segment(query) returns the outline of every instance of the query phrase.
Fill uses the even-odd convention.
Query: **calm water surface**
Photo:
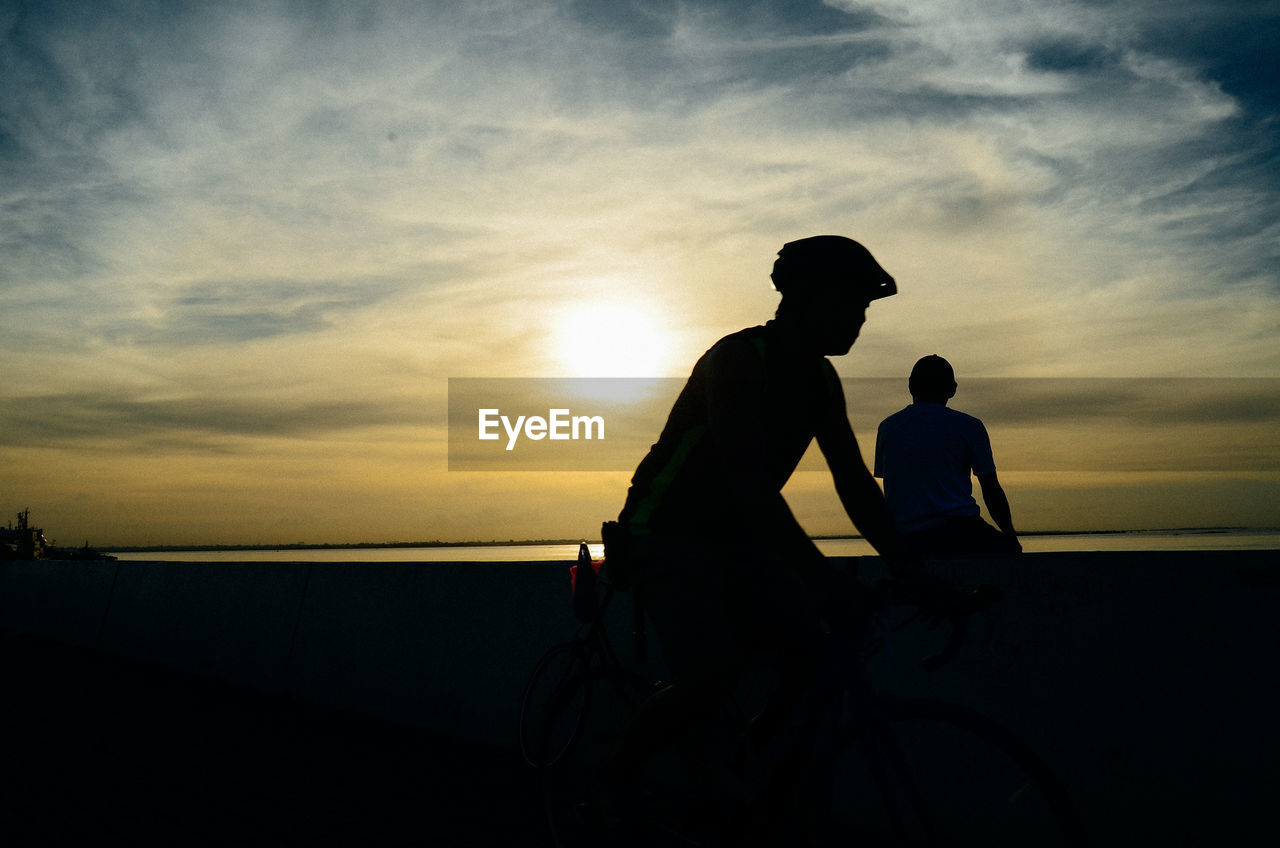
[[[114,554],[123,561],[216,562],[481,562],[566,561],[576,558],[577,544],[500,545],[400,548],[293,550],[124,552]],[[1119,534],[1070,534],[1023,537],[1025,552],[1229,550],[1280,550],[1280,532],[1233,531],[1219,532],[1164,532],[1145,531]],[[861,539],[818,540],[817,545],[825,554],[833,556],[858,556],[875,554],[870,545]],[[602,556],[601,546],[593,543],[590,547],[594,558]]]

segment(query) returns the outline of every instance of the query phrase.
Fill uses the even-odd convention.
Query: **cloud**
[[[151,398],[105,393],[64,394],[23,397],[0,422],[0,444],[21,447],[79,446],[91,449],[115,449],[136,452],[160,447],[167,450],[233,452],[246,448],[241,439],[301,439],[326,434],[430,423],[430,417],[418,404],[337,400],[300,401],[277,398],[214,398],[198,395],[179,398]]]
[[[1016,379],[964,379],[963,396],[965,403],[982,407],[984,415],[1004,426],[1043,425],[1047,422],[1087,423],[1091,422],[1132,424],[1151,427],[1209,423],[1226,425],[1272,423],[1280,425],[1280,380],[1191,378]]]
[[[150,346],[190,346],[235,344],[301,333],[314,333],[343,324],[353,312],[378,308],[385,301],[422,281],[367,279],[337,281],[292,279],[243,281],[200,281],[170,288],[149,304],[145,315],[130,316],[129,320],[98,325],[90,316],[84,324],[106,342]]]

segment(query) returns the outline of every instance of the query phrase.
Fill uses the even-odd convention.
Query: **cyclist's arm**
[[[836,490],[848,516],[865,539],[883,556],[896,563],[905,562],[907,555],[893,522],[881,490],[866,466],[845,410],[843,393],[836,382],[833,392],[835,396],[817,434],[817,441],[831,471]]]

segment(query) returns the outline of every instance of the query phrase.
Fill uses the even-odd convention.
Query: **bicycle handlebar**
[[[1003,590],[988,584],[982,584],[966,593],[953,585],[937,579],[915,581],[898,578],[881,581],[872,590],[878,599],[877,608],[882,609],[892,606],[915,606],[934,624],[945,620],[949,626],[948,638],[942,649],[922,660],[923,667],[929,671],[934,671],[946,665],[956,657],[966,638],[970,618],[973,614],[989,610],[1003,599]]]
[[[924,668],[929,671],[935,671],[952,661],[958,653],[965,639],[972,614],[990,609],[1002,600],[1003,592],[994,586],[984,584],[975,588],[947,615],[950,625],[949,637],[941,651],[925,658],[922,662]]]

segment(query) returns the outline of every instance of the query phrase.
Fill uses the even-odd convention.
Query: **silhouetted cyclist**
[[[912,369],[908,385],[914,403],[885,419],[879,426],[875,454],[875,476],[883,478],[885,495],[898,528],[910,550],[921,555],[1012,554],[1021,552],[1006,495],[998,479],[988,434],[980,419],[946,407],[958,388],[951,364],[936,354],[921,358]],[[972,492],[971,474],[978,479],[985,504],[1000,531],[985,522]]]
[[[643,704],[614,756],[601,769],[602,780],[626,781],[655,750],[696,733],[700,719],[713,718],[735,682],[740,657],[767,650],[782,651],[785,678],[779,692],[799,693],[815,666],[824,599],[843,594],[841,580],[791,513],[780,492],[814,438],[825,457],[844,508],[862,535],[883,555],[898,563],[904,552],[880,489],[861,458],[835,368],[825,357],[845,355],[857,339],[870,302],[896,293],[895,283],[861,244],[841,236],[823,235],[786,243],[778,255],[771,277],[782,298],[773,321],[723,337],[700,358],[671,411],[661,435],[636,470],[619,521],[627,533],[640,596],[657,633],[674,685]]]

